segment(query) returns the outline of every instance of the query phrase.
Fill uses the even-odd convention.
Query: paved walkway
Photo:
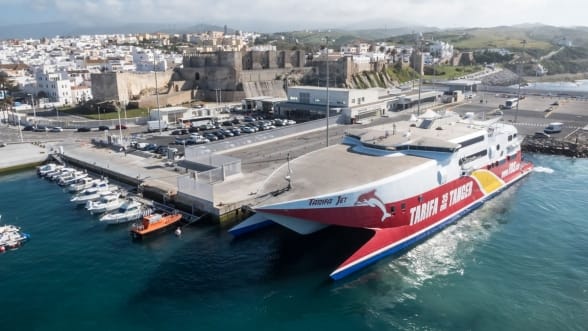
[[[0,172],[14,168],[41,163],[47,159],[48,155],[46,148],[28,143],[18,143],[16,144],[9,144],[3,147],[0,147]]]

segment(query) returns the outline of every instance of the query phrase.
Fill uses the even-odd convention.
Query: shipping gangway
[[[182,211],[170,206],[155,201],[151,201],[146,204],[151,205],[153,209],[157,210],[161,210],[170,214],[174,213],[178,213],[182,215],[181,227],[185,226],[190,225],[199,221],[204,218],[208,214],[197,215],[191,214],[187,212]]]

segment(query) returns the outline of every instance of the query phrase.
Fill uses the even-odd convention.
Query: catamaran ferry
[[[521,141],[516,128],[495,118],[489,121],[479,121],[448,111],[441,113],[428,111],[421,116],[411,120],[367,128],[349,130],[340,144],[321,149],[288,162],[276,170],[262,185],[258,191],[256,204],[251,207],[256,213],[230,230],[232,234],[239,235],[269,223],[276,223],[302,234],[310,234],[328,226],[358,227],[372,230],[374,235],[330,274],[333,279],[340,279],[382,258],[423,240],[481,205],[531,172],[533,165],[523,161],[520,147]]]

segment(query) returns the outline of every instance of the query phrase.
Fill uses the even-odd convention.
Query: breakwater
[[[559,155],[582,158],[588,158],[588,144],[582,140],[568,141],[552,138],[544,138],[529,136],[523,140],[521,147],[524,152],[528,152],[555,155]]]

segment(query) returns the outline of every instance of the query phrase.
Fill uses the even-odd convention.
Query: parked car
[[[535,132],[534,135],[534,137],[539,138],[549,138],[552,137],[548,134],[543,132]]]
[[[229,137],[233,137],[234,135],[234,134],[231,130],[227,129],[220,129],[220,131],[224,136]]]
[[[241,130],[238,128],[234,128],[236,127],[230,129],[230,130],[234,135],[235,136],[239,136],[241,134]]]
[[[52,128],[49,130],[52,132],[63,132],[63,128],[57,126]]]
[[[222,125],[225,126],[232,126],[233,124],[234,123],[229,120],[226,121],[222,122]]]
[[[214,134],[216,136],[217,136],[218,139],[224,139],[225,137],[226,136],[219,131],[215,131],[211,133]]]
[[[77,132],[89,132],[92,130],[88,127],[81,127],[77,129]]]
[[[178,129],[174,130],[169,134],[174,135],[184,135],[189,133],[190,131],[187,129]]]
[[[166,146],[159,146],[155,149],[155,153],[162,155],[167,155],[168,147]]]
[[[204,134],[204,138],[205,138],[211,141],[217,141],[219,138],[215,135],[211,133],[206,133]]]
[[[188,133],[190,133],[199,132],[200,130],[200,128],[198,127],[191,127],[188,129]]]
[[[123,124],[119,125],[117,124],[115,127],[116,130],[123,129],[121,130],[127,129],[127,126]]]
[[[102,125],[98,127],[98,130],[101,131],[108,131],[109,129],[109,127],[104,125]]]
[[[34,126],[30,125],[26,125],[28,126],[24,126],[22,130],[23,131],[34,131]]]
[[[208,123],[209,124],[203,124],[199,126],[199,129],[204,131],[205,130],[210,130],[214,128],[214,126],[213,125]]]
[[[45,132],[50,131],[48,130],[50,129],[45,126],[39,125],[34,128],[35,133],[36,132]]]
[[[178,145],[182,145],[186,143],[187,141],[187,139],[185,138],[176,137],[174,141],[174,143]]]
[[[243,126],[240,128],[241,132],[246,133],[252,133],[257,132],[251,127],[247,126]]]
[[[151,143],[147,145],[144,149],[146,151],[156,151],[159,146],[160,145],[158,145],[154,143]]]

